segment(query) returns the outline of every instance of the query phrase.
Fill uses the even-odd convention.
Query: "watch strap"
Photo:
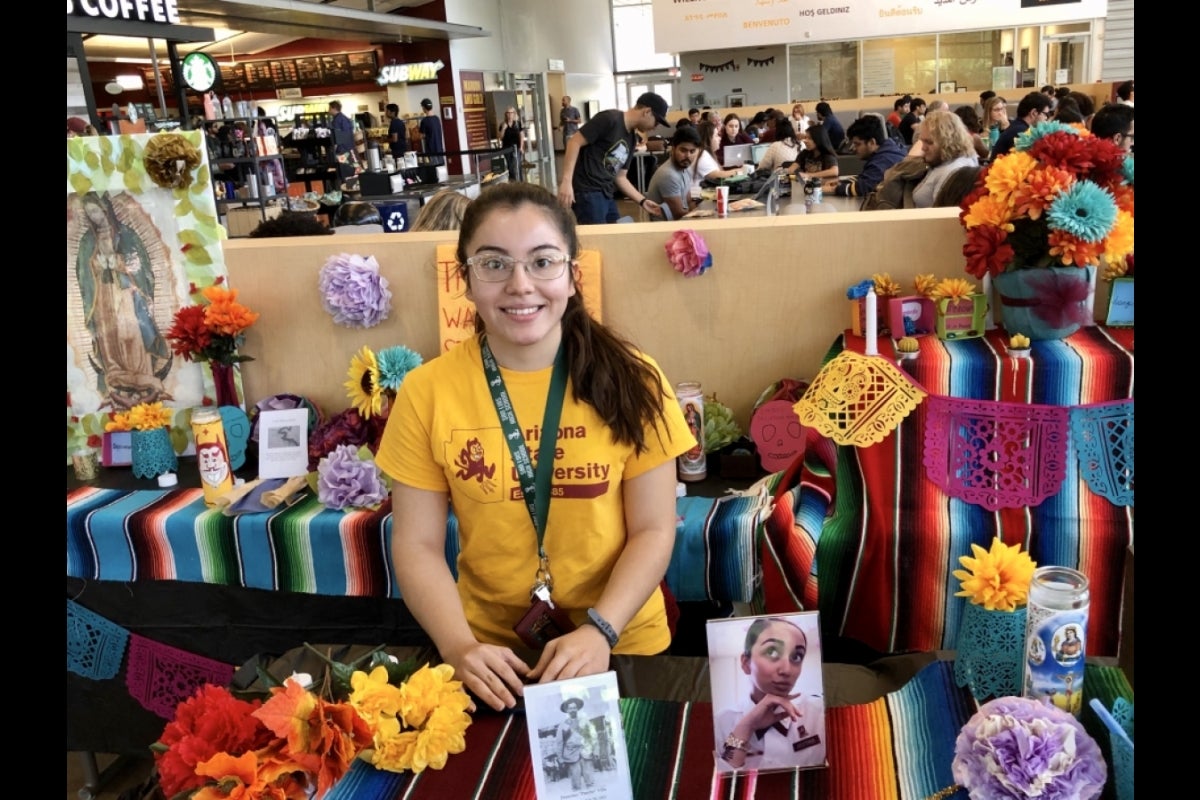
[[[615,648],[619,640],[619,636],[611,624],[598,613],[595,608],[588,608],[587,613],[587,622],[597,628],[602,634],[608,642],[610,649]]]

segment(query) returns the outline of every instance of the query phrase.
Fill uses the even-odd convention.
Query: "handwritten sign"
[[[1114,279],[1111,286],[1109,307],[1106,323],[1110,326],[1128,327],[1134,325],[1134,278],[1122,277]]]
[[[466,296],[467,284],[458,271],[455,255],[456,244],[448,243],[437,245],[438,316],[440,352],[446,352],[459,343],[473,336],[475,331],[475,305]],[[583,250],[579,259],[580,276],[577,283],[582,293],[585,307],[595,320],[602,320],[602,267],[599,251]]]

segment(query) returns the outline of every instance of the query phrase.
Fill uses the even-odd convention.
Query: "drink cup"
[[[716,212],[719,217],[724,217],[729,215],[729,186],[718,186],[716,189]]]

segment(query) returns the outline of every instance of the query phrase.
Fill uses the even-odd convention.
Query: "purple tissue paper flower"
[[[1100,748],[1073,716],[1059,708],[1027,698],[1003,697],[986,703],[964,726],[957,739],[952,770],[956,781],[967,789],[972,800],[1025,800],[1030,797],[1045,800],[1089,800],[1101,794],[1107,775],[1107,767]]]
[[[319,277],[319,285],[325,310],[333,316],[335,323],[352,328],[358,327],[365,328],[374,327],[389,316],[392,295],[388,287],[388,281],[379,274],[379,265],[373,256],[364,257],[343,253],[331,257],[321,269]]]
[[[360,459],[356,448],[349,445],[340,445],[319,462],[318,469],[318,498],[325,507],[341,510],[350,507],[371,507],[380,505],[387,496],[387,490],[380,477],[379,469],[374,462]]]

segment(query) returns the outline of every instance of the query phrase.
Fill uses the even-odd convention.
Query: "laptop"
[[[739,145],[730,145],[726,146],[723,152],[723,168],[727,169],[732,168],[739,168],[751,161],[752,144],[741,144]]]
[[[759,164],[762,160],[771,144],[768,143],[764,144],[756,144],[752,146],[751,157],[752,164]]]

